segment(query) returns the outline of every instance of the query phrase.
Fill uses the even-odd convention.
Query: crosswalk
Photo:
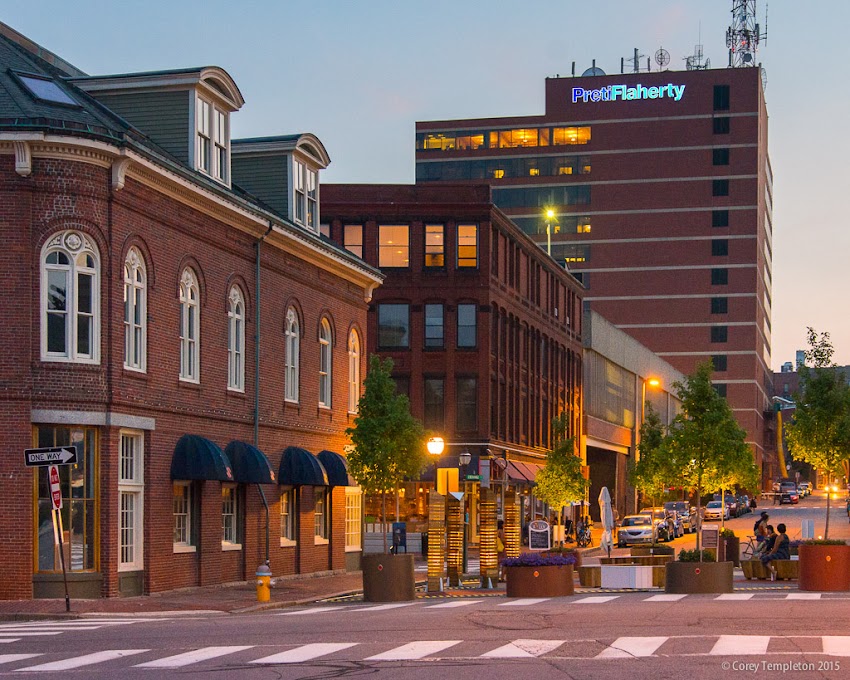
[[[110,649],[71,656],[51,652],[39,653],[0,654],[0,672],[62,672],[97,667],[113,674],[124,668],[212,670],[244,665],[267,666],[330,662],[353,662],[378,665],[386,663],[445,660],[489,662],[507,660],[551,659],[597,661],[701,656],[739,658],[792,653],[804,656],[850,657],[850,636],[685,635],[681,636],[629,636],[606,640],[527,639],[506,640],[417,640],[389,646],[385,643],[348,641],[313,643],[292,646],[246,645],[202,647],[182,651],[142,649]]]
[[[24,639],[40,637],[48,637],[60,635],[69,632],[92,631],[107,627],[123,626],[155,620],[162,621],[162,619],[140,618],[79,619],[55,621],[34,621],[14,623],[0,623],[0,644],[17,642]]]

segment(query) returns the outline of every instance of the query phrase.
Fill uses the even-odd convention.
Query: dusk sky
[[[620,57],[631,57],[634,47],[649,58],[662,46],[673,56],[669,69],[680,70],[699,41],[714,67],[726,66],[725,31],[731,20],[732,0],[599,0],[592,2],[529,0],[524,2],[451,0],[266,1],[177,0],[173,1],[21,0],[4,3],[1,20],[91,75],[218,64],[231,73],[247,103],[233,119],[233,137],[313,132],[322,140],[333,160],[323,182],[414,182],[414,123],[422,120],[543,114],[545,77],[569,74],[574,60],[579,74],[594,60],[608,73],[619,73]],[[837,123],[850,120],[850,93],[845,82],[848,56],[835,56],[850,23],[850,4],[836,0],[817,0],[807,3],[773,0],[768,6],[768,40],[759,53],[767,72],[770,152],[774,175],[772,364],[775,371],[805,345],[806,326],[831,333],[838,363],[850,365],[850,320],[846,298],[850,289],[850,229],[843,227],[842,197],[850,188],[843,158],[850,158],[850,137]],[[764,21],[765,2],[758,1],[759,20]]]

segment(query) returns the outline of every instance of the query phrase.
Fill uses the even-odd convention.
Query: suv
[[[673,502],[665,502],[664,507],[670,514],[675,512],[679,519],[683,532],[688,533],[696,531],[696,512],[695,508],[685,501],[677,501]]]

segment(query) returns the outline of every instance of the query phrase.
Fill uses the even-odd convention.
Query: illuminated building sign
[[[633,87],[623,85],[612,85],[593,90],[576,87],[572,88],[572,103],[581,102],[597,102],[637,100],[671,98],[675,101],[681,100],[685,90],[686,85],[679,85],[669,84],[661,86],[646,87],[639,84]]]

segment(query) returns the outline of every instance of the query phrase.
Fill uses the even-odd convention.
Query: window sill
[[[314,545],[328,545],[329,543],[329,539],[325,538],[318,537],[314,537]]]
[[[144,567],[143,564],[135,564],[129,565],[119,565],[118,570],[117,568],[118,573],[143,571]]]
[[[201,389],[200,379],[194,380],[180,377],[178,381],[178,386],[181,387],[197,390]]]
[[[231,387],[227,387],[227,395],[239,398],[246,398],[245,390]]]
[[[317,408],[321,411],[331,411],[332,407],[329,405],[323,403],[319,403]]]
[[[345,552],[348,553],[361,552],[362,550],[363,549],[359,546],[346,546],[345,548]]]
[[[280,547],[297,547],[297,541],[281,537],[280,539]]]
[[[148,379],[149,377],[145,368],[137,368],[124,365],[123,369],[125,376],[141,379]]]
[[[197,552],[197,547],[192,545],[188,545],[174,544],[173,547],[173,553],[177,554],[178,553],[193,553]]]
[[[242,544],[233,543],[222,541],[221,546],[222,551],[242,551]]]

